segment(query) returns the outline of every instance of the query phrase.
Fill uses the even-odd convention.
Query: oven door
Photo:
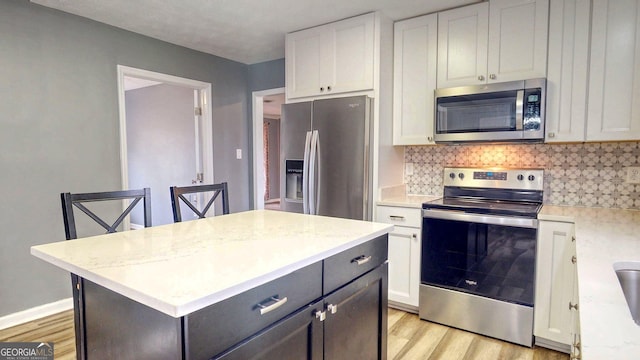
[[[421,263],[421,283],[489,298],[527,306],[533,306],[534,298],[535,264],[537,225],[537,219],[516,217],[473,214],[447,210],[425,209],[423,213]]]

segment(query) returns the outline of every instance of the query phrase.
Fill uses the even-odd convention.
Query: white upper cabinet
[[[493,0],[439,13],[438,50],[438,88],[482,84],[489,82],[501,82],[542,77],[546,77],[548,18],[549,0]]]
[[[371,13],[325,25],[295,32],[286,35],[286,90],[287,98],[311,97],[341,93],[374,89],[374,37],[375,15]]]
[[[546,77],[549,0],[490,0],[488,60],[488,81],[501,82],[535,78]]]
[[[640,0],[593,0],[593,7],[588,105],[587,126],[587,140],[596,141],[635,140],[640,139],[640,109],[637,105],[640,101],[640,29]]]
[[[485,2],[438,13],[438,38],[437,87],[441,88],[486,83],[487,61],[488,27],[488,20],[489,4]]]
[[[590,0],[552,0],[550,4],[549,19],[549,37],[546,104],[546,121],[545,138],[546,142],[580,142],[585,140],[588,75],[590,14]]]
[[[434,126],[434,91],[436,87],[437,39],[437,25],[438,19],[436,14],[431,14],[394,23],[394,83],[393,106],[393,145],[425,145],[434,144],[433,136]]]

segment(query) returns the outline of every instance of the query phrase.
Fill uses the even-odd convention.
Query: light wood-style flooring
[[[417,315],[389,308],[388,317],[388,360],[457,359],[486,359],[495,360],[499,359],[512,360],[516,359],[531,360],[569,360],[569,355],[537,347],[532,349],[504,342],[475,334],[420,320]],[[0,331],[0,342],[21,341],[32,342],[54,342],[54,356],[56,360],[75,360],[75,352],[73,311],[69,310],[47,317]]]

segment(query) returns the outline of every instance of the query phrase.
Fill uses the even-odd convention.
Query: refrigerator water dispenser
[[[303,191],[302,187],[303,181],[303,160],[290,160],[285,160],[286,176],[286,194],[285,199],[288,200],[298,201],[302,201],[303,197]]]

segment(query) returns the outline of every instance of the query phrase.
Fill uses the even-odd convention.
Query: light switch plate
[[[242,159],[242,149],[236,149],[236,159]]]
[[[640,167],[627,167],[626,170],[627,170],[626,179],[626,183],[635,184],[640,184]]]
[[[408,175],[413,175],[413,163],[406,163],[405,166],[405,174]]]

